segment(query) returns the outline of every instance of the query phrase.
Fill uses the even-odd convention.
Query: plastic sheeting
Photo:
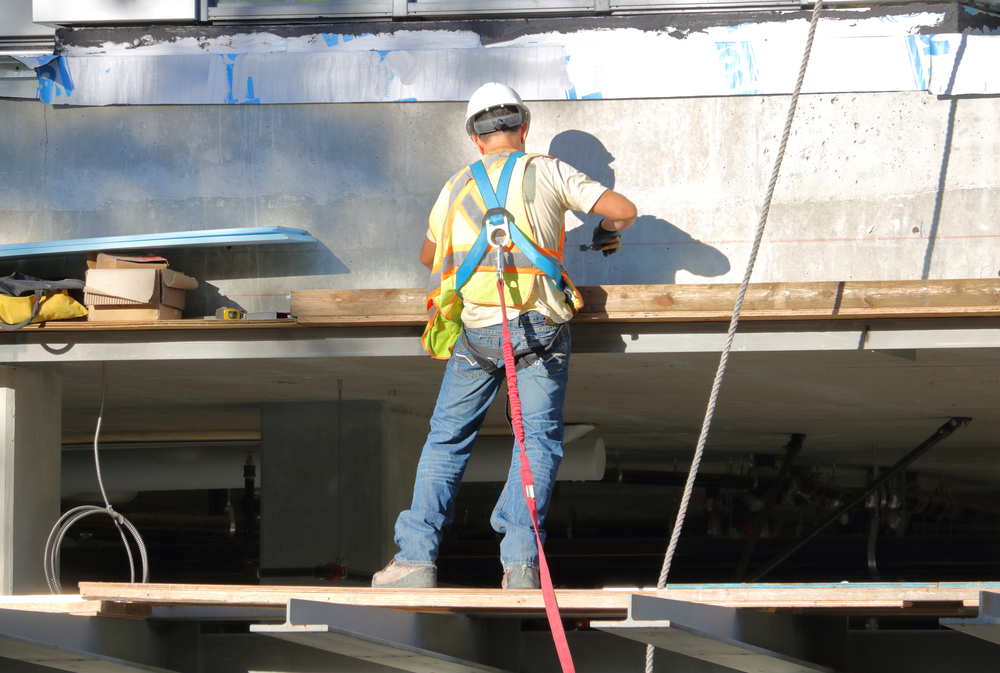
[[[322,34],[290,39],[256,35],[234,42],[244,53],[226,53],[219,42],[200,48],[186,44],[157,45],[131,53],[113,46],[62,57],[49,64],[38,97],[45,102],[71,105],[256,104],[431,101],[464,101],[481,82],[500,81],[510,84],[529,100],[662,98],[708,96],[787,94],[793,89],[806,33],[805,20],[716,28],[682,37],[663,30],[603,29],[529,35],[510,42],[483,46],[475,34],[464,31],[409,31],[361,36]],[[936,25],[942,14],[922,14],[902,17],[880,17],[858,22],[821,23],[804,87],[808,93],[927,91],[936,94],[1000,94],[1000,35],[914,34],[916,28]]]

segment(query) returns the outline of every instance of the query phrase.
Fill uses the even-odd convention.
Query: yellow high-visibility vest
[[[434,231],[437,242],[427,303],[429,318],[422,339],[423,347],[434,358],[447,360],[461,333],[461,315],[464,301],[486,306],[500,306],[500,300],[497,289],[495,258],[492,250],[476,263],[475,269],[462,288],[456,287],[456,275],[479,237],[487,208],[469,166],[454,179],[441,231]],[[584,305],[582,299],[563,268],[562,253],[564,225],[559,234],[560,245],[556,251],[535,246],[531,223],[525,207],[522,189],[524,174],[528,164],[538,154],[524,155],[517,152],[504,207],[514,217],[511,226],[516,226],[532,246],[558,269],[569,304],[575,313]],[[506,306],[516,308],[526,305],[533,297],[535,276],[547,274],[534,264],[524,252],[511,242],[505,248],[503,276]],[[509,156],[486,156],[483,161],[494,189]]]

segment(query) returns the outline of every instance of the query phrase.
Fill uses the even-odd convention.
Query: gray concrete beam
[[[42,563],[47,535],[60,516],[60,483],[62,392],[61,375],[58,366],[22,367],[0,367],[0,595],[47,593]]]
[[[428,614],[382,608],[372,608],[293,599],[289,601],[286,624],[281,625],[251,625],[251,632],[267,635],[298,644],[413,673],[502,673],[515,669],[514,665],[497,668],[489,663],[491,653],[517,651],[509,645],[518,638],[518,621],[509,619],[473,620],[465,616]],[[499,636],[506,641],[506,648],[490,648],[491,635],[495,639]]]
[[[202,286],[188,297],[188,315],[208,315],[220,306],[240,306],[250,311],[287,311],[290,289],[421,287],[429,280],[417,257],[428,214],[445,180],[478,155],[464,133],[464,103],[400,103],[316,105],[148,106],[62,109],[27,101],[0,101],[0,113],[10,131],[0,139],[0,155],[12,158],[0,198],[0,243],[271,225],[305,228],[321,243],[169,254],[171,266],[198,279]],[[802,96],[754,280],[796,282],[857,279],[978,278],[995,276],[999,238],[989,227],[1000,203],[1000,100],[995,97],[943,101],[924,93],[843,93]],[[612,259],[577,251],[595,225],[591,215],[569,215],[565,266],[577,285],[740,281],[788,106],[784,96],[747,96],[690,99],[533,101],[528,150],[554,155],[633,199],[642,215]],[[41,277],[83,277],[83,256],[4,265]]]
[[[420,327],[373,327],[369,328],[320,328],[276,330],[244,330],[207,333],[194,330],[149,332],[59,333],[8,335],[0,345],[0,363],[14,364],[37,363],[164,360],[232,360],[294,358],[426,356],[419,339]],[[742,322],[734,342],[734,352],[781,352],[875,350],[901,352],[911,350],[954,348],[1000,348],[1000,318],[947,319]],[[574,353],[697,353],[720,352],[724,344],[727,323],[630,323],[574,325],[573,329]]]

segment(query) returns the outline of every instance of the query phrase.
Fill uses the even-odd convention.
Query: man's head
[[[530,118],[530,113],[518,94],[510,87],[497,83],[489,83],[479,88],[471,97],[467,108],[466,129],[480,150],[497,145],[519,145],[522,151]]]

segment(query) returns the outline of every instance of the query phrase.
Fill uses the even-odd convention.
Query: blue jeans
[[[475,438],[501,383],[482,370],[459,339],[448,363],[432,419],[430,432],[419,460],[411,508],[399,514],[395,528],[395,542],[401,549],[394,559],[405,565],[433,565],[438,555],[443,527],[453,520],[455,499]],[[533,476],[540,526],[548,507],[552,488],[562,456],[563,412],[571,346],[568,330],[563,340],[553,351],[550,359],[536,361],[517,373],[525,436],[525,446]],[[505,569],[521,566],[539,567],[535,537],[521,481],[519,451],[513,438],[513,456],[507,481],[491,517],[493,529],[504,535],[501,545],[501,563]],[[541,313],[531,311],[508,322],[514,350],[547,344],[553,339],[559,326],[547,325]],[[474,346],[502,348],[502,324],[480,328],[465,328],[466,336]]]

